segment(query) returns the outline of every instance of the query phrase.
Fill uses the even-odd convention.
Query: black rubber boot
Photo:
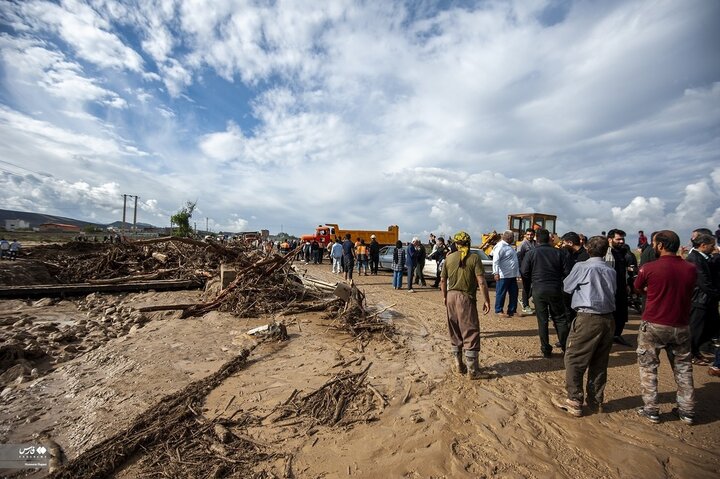
[[[452,371],[456,374],[463,375],[467,373],[467,368],[463,360],[462,351],[453,351],[452,354],[453,358],[452,365]]]

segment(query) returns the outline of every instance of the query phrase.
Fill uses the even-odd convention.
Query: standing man
[[[641,388],[644,406],[637,409],[638,414],[655,424],[660,422],[658,402],[657,377],[660,350],[665,349],[672,368],[677,386],[677,408],[673,410],[684,423],[693,424],[695,402],[692,369],[692,362],[689,320],[692,293],[695,286],[697,274],[695,266],[683,260],[676,254],[681,244],[678,235],[671,230],[664,230],[656,233],[653,239],[653,247],[659,255],[658,260],[642,266],[635,281],[635,289],[646,294],[647,298],[638,335],[638,345],[637,349]]]
[[[553,398],[553,405],[577,417],[582,416],[583,392],[583,377],[587,369],[586,397],[588,406],[593,410],[601,409],[604,398],[604,390],[607,380],[607,368],[613,340],[614,326],[613,312],[615,308],[616,275],[614,270],[603,261],[609,245],[606,237],[594,236],[589,240],[587,252],[589,259],[577,262],[563,282],[563,290],[572,300],[571,306],[576,315],[568,337],[565,358],[567,399]]]
[[[645,244],[644,246],[640,247],[640,255],[639,266],[641,267],[645,264],[657,259],[655,251],[651,244],[653,239],[656,232],[652,232],[650,238],[650,242]]]
[[[10,255],[10,259],[14,261],[17,257],[18,254],[21,247],[20,243],[15,238],[10,245],[9,248]]]
[[[426,250],[424,245],[418,240],[415,246],[416,250],[416,259],[414,279],[414,283],[424,287],[426,283],[423,270],[425,266],[426,256]]]
[[[536,247],[535,237],[535,230],[532,228],[528,228],[525,232],[524,238],[517,250],[518,264],[522,265],[525,254]],[[529,302],[531,295],[531,279],[529,278],[522,277],[522,298],[521,300],[523,308],[523,314],[534,314],[534,310],[530,307]]]
[[[443,237],[438,237],[431,253],[428,258],[436,261],[436,275],[434,284],[431,286],[436,289],[439,285],[442,268],[447,252],[447,248]]]
[[[562,236],[562,246],[567,255],[564,275],[567,276],[573,268],[577,262],[586,261],[590,257],[586,248],[582,245],[580,237],[577,233],[571,231]],[[576,316],[576,311],[572,306],[572,293],[565,291],[563,295],[565,310],[567,318],[567,324],[570,325]]]
[[[6,239],[2,238],[1,240],[0,238],[0,259],[6,258],[9,254],[10,244]]]
[[[691,241],[693,246],[686,259],[696,267],[697,273],[697,280],[692,296],[689,325],[691,336],[691,351],[693,364],[704,366],[710,365],[710,361],[704,358],[700,352],[700,346],[712,336],[712,332],[718,320],[718,285],[714,284],[710,262],[711,256],[715,249],[715,238],[708,234],[697,234]]]
[[[355,260],[355,255],[354,246],[351,240],[351,234],[347,233],[344,240],[342,244],[343,259],[344,275],[344,280],[352,280],[353,271]]]
[[[413,286],[413,279],[417,253],[415,246],[419,240],[417,237],[414,237],[411,242],[409,242],[406,248],[406,260],[407,272],[408,292],[414,293]]]
[[[379,260],[379,256],[380,246],[376,239],[376,235],[372,234],[371,237],[371,241],[369,245],[369,254],[371,274],[374,275],[378,275]]]
[[[492,251],[492,265],[493,273],[496,284],[495,314],[503,314],[503,311],[506,295],[510,296],[507,311],[504,316],[509,318],[515,315],[517,309],[518,289],[517,278],[519,275],[519,267],[518,256],[515,250],[511,245],[514,241],[514,232],[507,230],[502,234],[500,241],[494,247]]]
[[[642,248],[643,246],[648,244],[648,242],[647,238],[644,234],[644,230],[639,230],[638,233],[638,242],[637,246],[638,248]]]
[[[617,280],[617,286],[615,302],[616,308],[614,313],[615,321],[615,328],[613,341],[624,346],[631,347],[633,346],[621,336],[628,319],[627,284],[628,267],[626,257],[625,232],[618,229],[611,229],[607,235],[609,241],[610,247],[604,261],[616,270]]]
[[[342,266],[343,246],[339,238],[337,236],[332,246],[330,254],[332,263],[332,272],[339,275],[342,270]]]
[[[483,297],[483,314],[486,315],[490,310],[490,302],[488,289],[484,277],[484,270],[480,256],[469,252],[471,238],[466,232],[460,231],[454,237],[457,251],[447,255],[443,264],[440,286],[446,307],[453,359],[452,369],[457,374],[467,374],[469,379],[479,379],[489,377],[480,372],[478,358],[480,347],[480,336],[476,294],[478,287]],[[463,349],[465,360],[463,363]]]
[[[563,276],[565,269],[565,258],[562,251],[553,247],[549,244],[550,234],[547,229],[539,229],[536,234],[537,246],[526,254],[521,267],[522,276],[532,281],[532,297],[535,304],[542,356],[549,359],[552,354],[552,347],[549,343],[549,320],[552,315],[561,347],[564,353],[568,332],[568,326],[564,308],[562,292]]]

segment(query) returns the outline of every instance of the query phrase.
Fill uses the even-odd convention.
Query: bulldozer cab
[[[520,241],[522,240],[525,231],[530,228],[537,229],[546,229],[552,234],[556,234],[556,222],[558,216],[540,213],[521,213],[508,215],[508,229],[515,233],[515,238]]]

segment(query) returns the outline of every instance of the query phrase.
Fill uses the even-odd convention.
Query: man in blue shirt
[[[586,401],[589,407],[594,411],[601,410],[607,378],[607,369],[615,325],[613,313],[615,309],[616,273],[614,269],[605,263],[604,258],[609,247],[607,238],[600,236],[593,236],[587,244],[589,259],[575,264],[563,283],[564,292],[572,295],[572,307],[577,313],[568,335],[564,360],[565,361],[567,399],[553,397],[552,401],[555,406],[577,417],[582,416],[583,392],[583,377],[587,369]]]

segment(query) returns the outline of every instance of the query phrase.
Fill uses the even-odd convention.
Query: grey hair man
[[[588,260],[577,262],[563,282],[563,291],[572,297],[571,306],[576,315],[568,336],[564,360],[566,371],[566,399],[553,398],[553,405],[577,417],[582,416],[583,392],[583,376],[587,370],[586,400],[591,410],[600,410],[603,403],[609,357],[613,342],[616,281],[616,271],[603,261],[609,246],[607,238],[600,236],[593,236],[587,244]]]

